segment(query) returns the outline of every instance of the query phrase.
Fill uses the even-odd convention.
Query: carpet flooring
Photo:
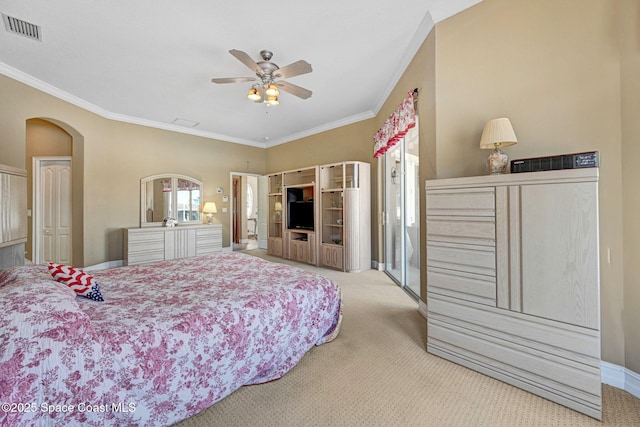
[[[601,422],[527,392],[427,353],[426,348],[426,321],[417,310],[417,303],[383,273],[375,270],[348,274],[295,263],[290,264],[320,272],[337,282],[343,290],[344,302],[343,322],[340,334],[333,342],[311,349],[296,367],[279,380],[265,384],[243,387],[199,414],[175,425],[181,427],[226,426],[578,426],[640,426],[640,400],[622,390],[603,385],[603,418]],[[280,262],[289,262],[267,256],[261,249],[248,253]]]

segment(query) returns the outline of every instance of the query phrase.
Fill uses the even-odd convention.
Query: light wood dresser
[[[426,182],[427,225],[427,267],[428,351],[601,420],[601,405],[598,204],[598,168],[580,169],[434,180]]]
[[[218,224],[209,225],[166,227],[152,227],[128,228],[124,230],[124,240],[125,264],[130,265],[206,255],[222,251],[222,225]]]
[[[12,266],[24,264],[25,246],[27,239],[27,185],[26,170],[0,164],[0,269],[8,268]]]

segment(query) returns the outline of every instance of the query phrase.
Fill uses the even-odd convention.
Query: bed
[[[99,285],[104,301],[100,302],[80,297],[67,285],[53,280],[45,264],[14,267],[0,273],[0,425],[128,425],[165,426],[189,417],[210,406],[243,385],[258,384],[278,379],[296,365],[309,349],[333,340],[339,332],[342,309],[341,290],[333,281],[312,272],[239,253],[225,253],[152,264],[89,272]]]

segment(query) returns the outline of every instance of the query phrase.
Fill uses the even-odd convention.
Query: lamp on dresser
[[[206,202],[203,207],[202,212],[206,214],[207,218],[207,224],[211,225],[213,220],[213,214],[217,213],[217,207],[215,203],[216,202]]]
[[[491,149],[495,150],[487,157],[487,163],[490,174],[501,174],[506,173],[508,162],[508,156],[501,151],[501,147],[511,146],[517,144],[517,139],[511,123],[508,118],[497,118],[487,122],[484,128],[480,143],[480,149]]]

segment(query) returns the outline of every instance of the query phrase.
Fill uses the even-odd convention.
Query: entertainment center
[[[370,165],[364,162],[348,161],[275,173],[268,175],[269,185],[268,254],[314,265],[350,272],[355,272],[370,268],[371,262]]]

